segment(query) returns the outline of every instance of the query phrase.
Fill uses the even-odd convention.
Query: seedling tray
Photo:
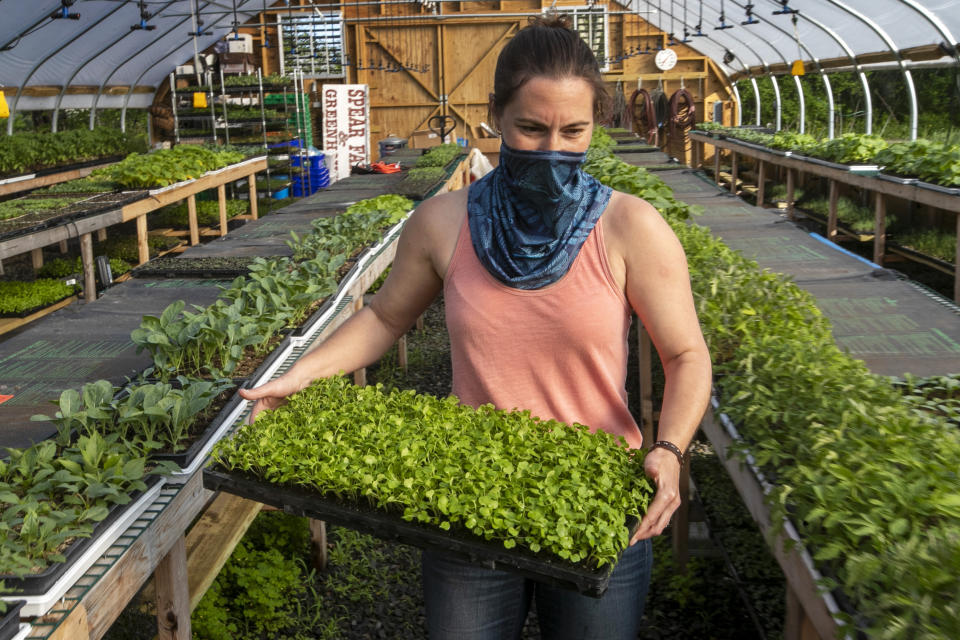
[[[500,543],[485,540],[467,532],[445,532],[436,527],[404,521],[400,515],[347,503],[299,488],[271,484],[242,474],[225,472],[220,469],[204,469],[204,488],[230,493],[282,509],[285,513],[322,520],[382,538],[455,555],[488,568],[505,570],[520,574],[554,586],[571,589],[592,597],[600,597],[608,587],[612,566],[590,570],[550,555],[519,549],[507,550]],[[631,518],[627,525],[632,535],[640,525],[638,520]]]
[[[130,502],[125,505],[115,505],[110,509],[106,518],[96,524],[90,536],[86,538],[77,538],[63,553],[66,561],[52,564],[41,572],[21,577],[11,574],[0,574],[0,579],[7,590],[15,592],[16,597],[45,595],[71,567],[87,558],[88,551],[92,550],[111,529],[113,524],[130,511],[147,505],[142,504],[144,496],[154,494],[153,489],[162,482],[161,476],[149,476],[144,481],[147,485],[146,491],[132,493]],[[34,612],[27,615],[36,615]]]
[[[919,188],[939,193],[956,196],[960,194],[960,188],[943,186],[936,184],[919,181],[915,184]]]
[[[25,318],[33,314],[57,304],[77,294],[74,292],[53,301],[40,305],[18,312],[0,312],[0,318]]]
[[[8,603],[7,610],[3,616],[0,616],[0,640],[11,640],[18,633],[19,629],[20,612],[26,601],[20,600]]]

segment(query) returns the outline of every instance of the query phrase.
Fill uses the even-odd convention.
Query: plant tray
[[[26,603],[22,600],[17,601],[8,602],[7,611],[0,619],[0,640],[11,640],[18,633],[20,626],[19,622],[20,618],[20,611]]]
[[[813,157],[807,156],[802,158],[807,162],[830,168],[846,171],[850,170],[848,165],[829,161]]]
[[[163,479],[159,476],[150,476],[143,481],[147,484],[147,490],[143,492],[134,492],[129,503],[125,505],[115,505],[109,512],[105,519],[96,524],[90,537],[76,539],[64,552],[65,562],[52,564],[39,573],[21,577],[10,574],[0,574],[0,581],[4,582],[5,588],[16,592],[17,597],[26,596],[36,596],[46,594],[75,565],[86,564],[81,571],[86,571],[98,555],[90,557],[106,535],[110,539],[106,546],[110,545],[128,525],[118,527],[112,526],[124,522],[133,511],[139,510],[131,520],[136,518],[149,503],[144,500],[149,496],[150,503],[159,491]],[[28,598],[26,615],[42,615],[45,611],[37,612],[31,606]]]
[[[249,272],[249,266],[254,262],[256,258],[244,257],[201,257],[197,258],[178,257],[174,258],[157,258],[131,270],[135,278],[187,278],[192,277],[221,279],[222,278],[234,278],[238,276],[246,276]]]
[[[76,291],[56,300],[19,312],[0,312],[0,318],[25,318],[38,312],[48,308],[76,295]]]
[[[905,185],[913,185],[920,181],[916,178],[908,177],[902,177],[888,174],[880,173],[877,177],[878,179],[891,182],[898,184]]]
[[[944,194],[957,196],[960,195],[960,188],[954,187],[949,187],[922,181],[918,181],[915,185],[919,188]]]
[[[215,441],[213,437],[225,423],[233,422],[227,420],[244,401],[237,393],[235,389],[224,405],[207,427],[186,450],[178,453],[160,453],[150,455],[151,459],[159,461],[167,461],[175,463],[183,470],[192,468],[194,461],[199,457],[206,456]]]
[[[536,553],[519,549],[507,550],[498,542],[492,542],[466,532],[446,532],[436,527],[405,521],[397,514],[346,503],[299,488],[276,485],[235,473],[227,473],[219,469],[204,469],[204,488],[230,493],[282,509],[285,513],[318,519],[390,540],[457,555],[469,561],[486,567],[511,571],[552,585],[575,590],[585,595],[599,597],[607,590],[613,566],[590,570],[544,553]],[[634,517],[627,525],[632,534],[640,524]]]
[[[660,149],[656,146],[643,143],[636,143],[631,142],[627,143],[622,143],[611,148],[611,152],[619,154],[634,153],[646,153],[660,151]]]

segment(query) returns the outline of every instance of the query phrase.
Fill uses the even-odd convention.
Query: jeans
[[[543,584],[515,573],[484,568],[445,554],[424,550],[422,565],[427,624],[430,640],[513,640],[520,637],[531,601],[535,600],[543,640],[636,640],[652,571],[652,545],[650,540],[643,540],[625,550],[610,579],[609,588],[600,599],[579,594],[575,591]]]

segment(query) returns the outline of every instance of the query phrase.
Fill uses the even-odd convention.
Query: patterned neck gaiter
[[[470,186],[468,197],[468,219],[475,253],[486,269],[502,283],[516,289],[538,289],[556,282],[566,274],[609,201],[612,190],[581,170],[587,153],[555,151],[515,151],[502,142],[498,167]]]

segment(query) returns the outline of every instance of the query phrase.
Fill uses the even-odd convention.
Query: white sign
[[[369,91],[367,85],[355,85],[332,84],[322,86],[323,124],[323,151],[330,160],[330,182],[348,177],[351,172],[351,167],[359,163],[368,164],[370,160],[369,121]]]

